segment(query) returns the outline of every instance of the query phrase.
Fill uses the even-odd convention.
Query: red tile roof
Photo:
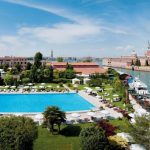
[[[74,62],[72,63],[68,63],[70,64],[74,67],[74,69],[77,73],[86,74],[101,73],[105,73],[106,71],[107,70],[101,67],[97,64],[94,62]],[[53,62],[51,63],[47,63],[47,65],[51,65],[56,69],[60,71],[64,71],[66,67],[67,62],[66,64],[66,62]]]

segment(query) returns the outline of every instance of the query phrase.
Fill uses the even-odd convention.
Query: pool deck
[[[111,108],[106,107],[104,103],[103,105],[103,103],[99,101],[100,99],[96,97],[89,95],[87,95],[89,94],[83,91],[79,91],[79,93],[78,94],[84,98],[89,102],[94,105],[96,109],[94,109],[98,111],[99,107],[101,106],[110,113],[112,117],[116,118],[121,117],[123,117],[122,114],[115,111]]]

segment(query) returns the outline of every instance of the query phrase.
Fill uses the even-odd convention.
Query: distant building
[[[145,54],[145,56],[149,58],[150,56],[150,42],[148,40],[148,49]]]
[[[108,57],[110,58],[103,58],[102,63],[104,66],[117,67],[125,68],[131,66],[133,61],[134,64],[138,58],[139,59],[141,63],[141,66],[145,66],[145,63],[147,59],[149,64],[150,64],[150,44],[148,41],[148,49],[145,54],[145,56],[138,56],[136,52],[133,50],[131,54],[132,55],[126,56],[124,56],[113,58]]]
[[[133,60],[134,63],[138,57],[137,56],[136,52],[133,50],[130,56],[123,56],[116,58],[118,57],[114,58],[104,58],[102,63],[104,64],[102,65],[113,67],[124,67],[122,68],[129,66],[131,66]]]
[[[88,75],[96,73],[105,73],[107,70],[101,67],[97,64],[94,62],[70,62],[72,63],[68,63],[72,65],[77,74],[83,74]],[[67,63],[65,62],[53,62],[45,64],[48,66],[53,66],[53,68],[60,71],[64,71],[66,69]]]
[[[15,64],[19,63],[22,67],[24,70],[27,64],[27,58],[23,57],[12,57],[6,56],[4,57],[0,57],[0,65],[8,64],[10,68],[14,67],[15,65]]]

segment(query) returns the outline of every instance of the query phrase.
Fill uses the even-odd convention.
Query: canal
[[[150,91],[150,72],[139,71],[135,71],[124,69],[118,69],[118,68],[116,69],[122,72],[127,73],[133,76],[133,77],[137,77],[148,86],[148,90]]]
[[[122,72],[127,73],[133,76],[133,77],[137,77],[148,86],[148,90],[150,91],[150,72],[138,71],[134,71],[126,69],[117,68],[117,70],[121,71]],[[101,66],[102,66],[102,61],[98,61],[100,62],[96,62]]]

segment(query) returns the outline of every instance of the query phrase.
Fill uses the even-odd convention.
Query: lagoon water
[[[150,91],[150,72],[139,71],[135,71],[124,69],[119,69],[117,67],[117,70],[119,70],[119,71],[127,73],[133,76],[133,77],[137,77],[148,86],[148,90]]]
[[[122,72],[127,73],[133,76],[133,77],[137,77],[148,86],[148,90],[150,91],[150,72],[138,71],[134,71],[126,69],[120,69],[118,68],[116,69]],[[100,62],[96,62],[101,66],[102,66],[102,61],[98,61]]]

